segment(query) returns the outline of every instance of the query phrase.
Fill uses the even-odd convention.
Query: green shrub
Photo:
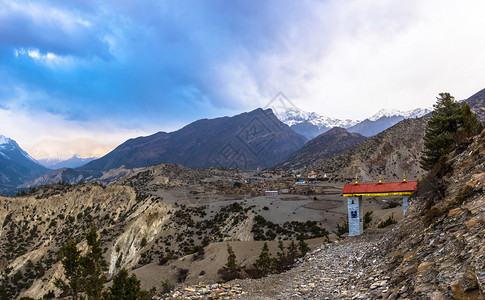
[[[396,224],[397,222],[394,218],[392,213],[392,215],[388,217],[389,218],[383,221],[378,224],[378,228],[384,228],[393,224]]]

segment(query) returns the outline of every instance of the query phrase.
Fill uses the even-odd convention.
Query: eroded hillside
[[[0,197],[0,225],[0,263],[1,275],[0,296],[7,299],[23,296],[38,299],[50,291],[60,295],[54,284],[55,277],[63,277],[63,271],[58,259],[59,250],[70,236],[78,240],[80,249],[86,250],[84,235],[92,222],[97,226],[109,272],[108,278],[124,267],[137,273],[145,286],[148,281],[159,287],[163,279],[177,282],[177,275],[171,273],[174,267],[181,264],[192,269],[188,274],[187,282],[196,282],[201,279],[199,273],[193,273],[192,265],[198,262],[212,265],[203,278],[212,282],[218,280],[217,271],[224,263],[223,261],[211,262],[204,260],[204,247],[209,252],[225,252],[225,243],[219,243],[228,240],[248,242],[260,240],[295,240],[300,236],[306,238],[323,238],[335,223],[323,222],[321,211],[313,208],[315,201],[313,196],[289,196],[289,200],[260,196],[252,197],[243,178],[251,175],[232,170],[220,170],[216,169],[196,170],[173,164],[164,164],[139,170],[116,183],[106,186],[96,183],[80,183],[73,185],[66,183],[50,184],[33,189],[25,195],[14,197]],[[190,265],[184,265],[187,255]],[[156,276],[149,275],[154,269]]]

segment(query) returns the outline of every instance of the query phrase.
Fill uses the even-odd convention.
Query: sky
[[[266,106],[280,91],[299,109],[339,119],[365,119],[383,108],[408,110],[419,107],[432,107],[439,92],[449,92],[458,99],[465,99],[485,87],[485,1],[417,0],[402,1],[378,0],[331,0],[327,1],[245,0],[224,1],[196,0],[167,1],[159,0],[128,1],[124,0],[20,1],[0,0],[0,133],[15,140],[35,158],[58,157],[67,158],[77,153],[84,157],[103,155],[127,139],[160,131],[174,131],[197,119],[232,115]]]

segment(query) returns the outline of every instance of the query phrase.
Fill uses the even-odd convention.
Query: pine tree
[[[140,282],[137,278],[135,274],[128,276],[128,271],[125,269],[121,269],[117,275],[113,277],[113,285],[109,288],[109,292],[104,294],[105,299],[120,300],[145,300],[148,296],[148,292],[141,289]]]
[[[241,278],[240,273],[242,269],[240,265],[238,265],[236,258],[236,256],[232,248],[228,242],[227,245],[228,259],[226,265],[221,269],[218,272],[221,276],[224,281],[229,281],[237,278]]]
[[[273,273],[275,268],[274,267],[274,261],[269,251],[269,247],[266,241],[263,246],[262,250],[258,258],[254,264],[254,267],[260,272],[262,276]]]
[[[287,257],[288,255],[288,259],[290,262],[290,264],[294,263],[294,261],[298,256],[298,248],[293,239],[288,247],[288,252]]]
[[[78,300],[78,293],[82,291],[82,277],[81,256],[81,252],[77,248],[77,243],[73,239],[69,239],[66,245],[63,246],[60,252],[61,262],[63,266],[64,270],[64,274],[67,280],[67,283],[62,280],[63,279],[57,278],[55,280],[55,286],[62,290],[63,293],[71,296],[73,300]]]
[[[83,275],[85,283],[84,286],[84,290],[88,298],[94,300],[101,299],[102,294],[106,277],[104,273],[107,269],[107,264],[102,254],[102,252],[96,231],[96,227],[94,223],[92,223],[89,230],[86,235],[87,243],[89,247],[88,253],[81,259],[83,270]]]
[[[437,99],[431,119],[428,121],[427,128],[424,138],[424,143],[425,149],[421,158],[420,163],[422,168],[429,171],[433,169],[442,157],[445,157],[452,150],[452,146],[460,139],[472,136],[480,131],[481,126],[476,116],[471,110],[467,103],[459,103],[455,101],[453,96],[448,93],[441,93]]]
[[[288,256],[286,252],[284,247],[283,242],[280,238],[278,242],[278,246],[279,252],[278,250],[277,255],[276,268],[278,272],[283,272],[286,267],[290,264],[288,258]]]
[[[310,249],[308,245],[304,240],[304,237],[300,235],[299,240],[298,248],[300,252],[300,256],[304,256],[306,253],[310,251]]]

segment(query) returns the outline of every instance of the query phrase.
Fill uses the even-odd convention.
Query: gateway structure
[[[362,198],[362,196],[390,196],[403,195],[403,214],[405,214],[408,207],[408,197],[417,189],[417,181],[406,181],[405,176],[401,182],[382,182],[381,177],[378,183],[367,183],[359,184],[356,177],[355,184],[345,184],[342,193],[344,197],[348,197],[347,201],[348,203],[349,237],[359,235],[363,230]]]

